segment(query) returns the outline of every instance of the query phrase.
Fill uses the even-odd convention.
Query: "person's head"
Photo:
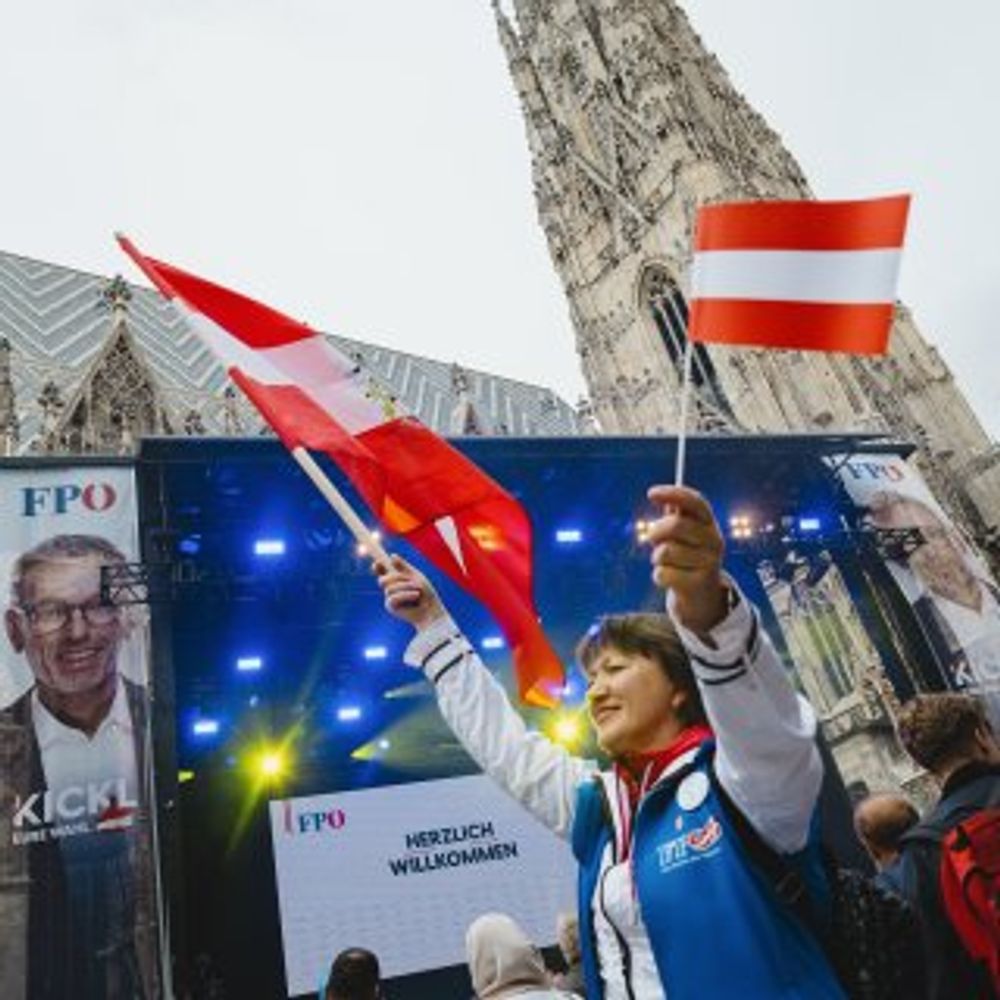
[[[883,869],[893,864],[899,855],[900,838],[919,821],[919,814],[910,802],[902,796],[890,794],[868,796],[856,805],[854,813],[854,825],[857,835],[878,868]]]
[[[339,953],[332,963],[324,995],[324,1000],[378,1000],[382,996],[380,984],[380,971],[377,955],[363,948],[349,948]]]
[[[668,615],[652,613],[629,613],[603,617],[589,630],[577,646],[577,657],[588,679],[588,709],[601,749],[615,757],[664,749],[684,728],[705,721],[704,710],[687,655]]]
[[[903,747],[917,763],[943,780],[960,767],[973,762],[1000,763],[1000,747],[990,725],[981,702],[973,696],[955,693],[922,694],[907,702],[897,716],[898,733]]]
[[[922,541],[907,558],[908,565],[933,593],[956,602],[961,601],[976,584],[976,579],[966,557],[967,548],[960,534],[932,508],[921,500],[891,491],[875,493],[868,508],[867,520],[872,527],[884,529],[900,529],[915,528],[920,530]]]
[[[476,997],[482,1000],[514,996],[528,988],[549,986],[549,979],[541,953],[515,921],[504,914],[490,913],[477,918],[469,927],[466,934],[466,955]]]
[[[572,966],[578,964],[581,960],[578,917],[575,912],[562,912],[558,915],[556,927],[557,942],[567,965]]]
[[[56,535],[22,554],[13,564],[10,603],[5,615],[6,634],[14,651],[24,653],[40,689],[68,701],[108,684],[117,674],[117,652],[125,630],[120,608],[100,603],[100,569],[105,565],[125,562],[125,557],[116,547],[102,537],[87,535]]]

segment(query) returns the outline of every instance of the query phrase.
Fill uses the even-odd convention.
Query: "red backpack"
[[[1000,808],[990,808],[975,813],[948,831],[941,842],[940,887],[944,910],[967,952],[987,972],[996,994],[1000,997]]]

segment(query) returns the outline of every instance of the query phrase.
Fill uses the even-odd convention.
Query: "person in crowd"
[[[580,937],[588,1000],[688,1000],[695,997],[788,998],[841,998],[844,993],[820,945],[753,869],[738,838],[733,818],[738,813],[771,848],[790,857],[823,907],[828,898],[815,819],[822,776],[814,713],[793,688],[752,607],[722,570],[723,538],[707,500],[684,487],[656,486],[647,495],[662,511],[649,528],[654,583],[667,591],[666,614],[626,614],[603,617],[586,633],[577,652],[588,678],[587,708],[601,748],[613,761],[609,770],[575,757],[528,728],[448,614],[425,577],[399,557],[378,568],[388,610],[417,629],[404,658],[423,670],[434,686],[441,714],[480,767],[553,831],[570,840],[578,863]]]
[[[903,835],[919,821],[919,814],[913,805],[903,796],[891,794],[870,795],[857,804],[854,811],[854,827],[857,835],[878,870],[876,881],[885,888],[898,893],[901,889],[899,878],[899,864],[900,842]]]
[[[942,785],[938,803],[923,820],[900,838],[900,878],[902,891],[919,915],[927,965],[929,997],[933,1000],[952,1000],[996,996],[981,968],[973,962],[946,914],[941,893],[942,840],[958,825],[986,809],[1000,807],[1000,746],[988,721],[981,701],[971,696],[954,693],[920,695],[903,706],[896,723],[903,747],[917,763],[931,772]]]
[[[4,941],[4,960],[0,962],[0,996],[13,1000],[23,994],[36,1000],[77,996],[131,999],[152,995],[155,961],[152,851],[143,817],[141,788],[145,769],[147,702],[145,689],[122,676],[118,661],[130,626],[124,609],[101,602],[101,568],[126,562],[125,557],[109,540],[95,535],[65,534],[48,538],[19,556],[12,565],[10,602],[3,620],[11,649],[25,658],[35,681],[29,690],[0,712],[0,813],[11,825],[0,839],[0,867],[11,881],[21,876],[28,891],[9,898],[0,915],[0,934]]]
[[[466,954],[476,1000],[504,1000],[515,997],[519,1000],[572,1000],[575,995],[552,986],[541,953],[515,921],[505,914],[491,913],[477,918],[469,927],[466,936]]]
[[[571,992],[583,993],[585,986],[579,935],[579,922],[576,914],[572,912],[562,912],[557,916],[556,939],[566,967],[565,971],[556,975],[553,980],[558,987]]]
[[[322,1000],[381,1000],[382,996],[378,957],[368,949],[354,947],[342,951],[336,956],[331,966]]]

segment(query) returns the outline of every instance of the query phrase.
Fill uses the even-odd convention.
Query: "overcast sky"
[[[98,273],[137,275],[112,242],[112,231],[123,228],[150,254],[229,284],[326,330],[551,386],[572,402],[583,391],[564,299],[536,220],[523,126],[486,0],[39,0],[6,5],[0,37],[0,248]],[[686,0],[688,15],[742,90],[790,145],[820,197],[840,198],[910,190],[915,194],[901,289],[925,335],[938,345],[994,436],[1000,431],[1000,390],[991,335],[1000,268],[997,109],[1000,91],[994,48],[1000,29],[1000,5],[993,0],[963,0],[945,7],[927,0]]]

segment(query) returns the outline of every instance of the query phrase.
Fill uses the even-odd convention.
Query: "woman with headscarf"
[[[505,914],[491,913],[477,918],[469,927],[466,936],[466,952],[476,1000],[504,1000],[515,997],[519,1000],[573,1000],[576,995],[552,987],[540,952],[514,920]]]

